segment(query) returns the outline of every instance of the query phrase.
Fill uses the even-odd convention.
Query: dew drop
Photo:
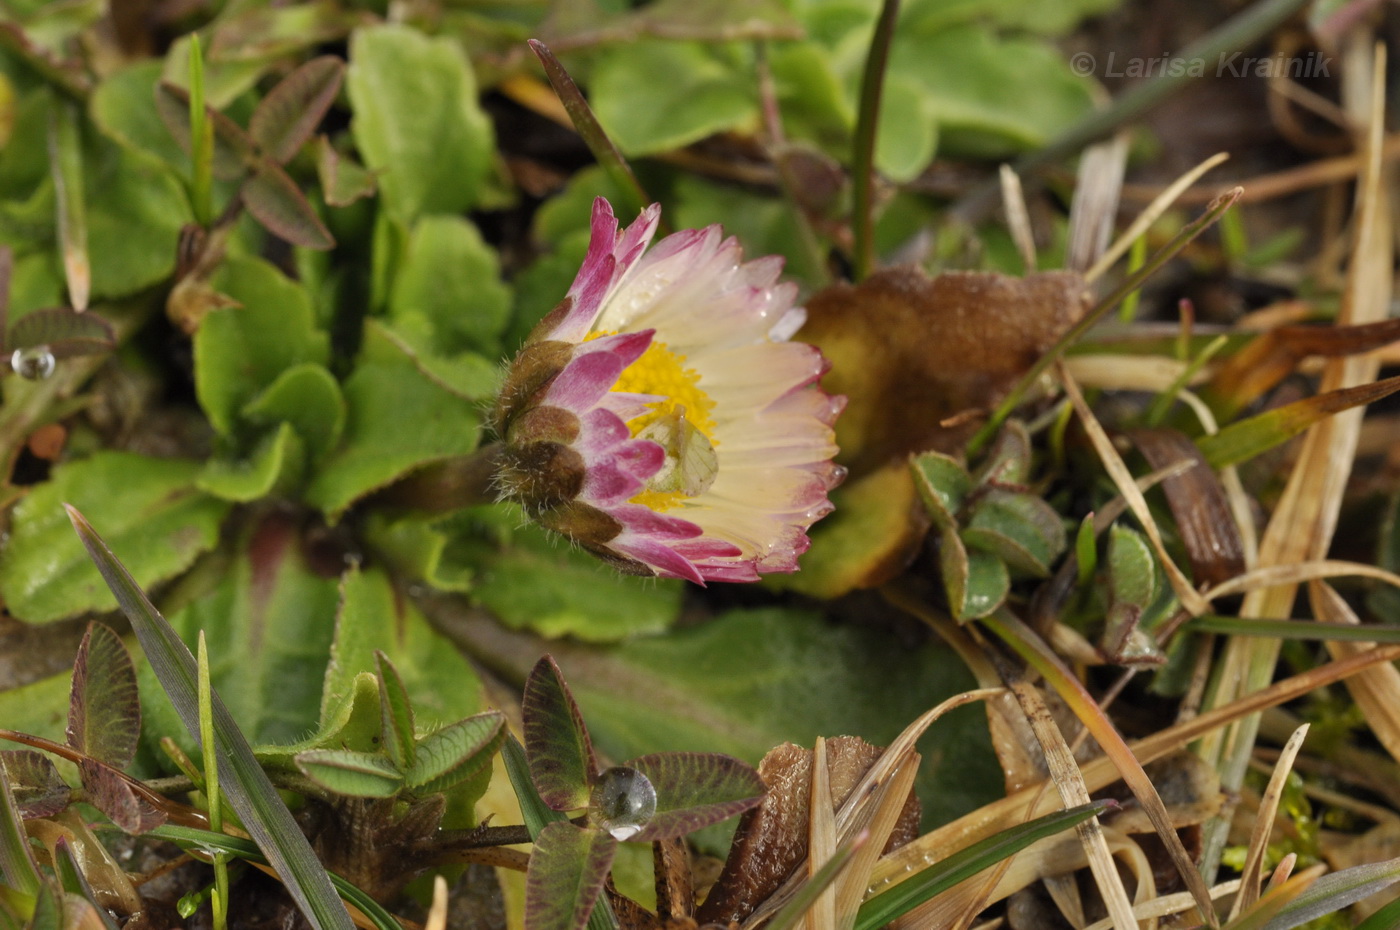
[[[590,815],[595,823],[619,841],[628,839],[642,830],[650,821],[656,810],[657,798],[655,789],[647,777],[637,770],[626,766],[616,766],[603,772],[593,787],[590,799]]]
[[[29,380],[39,380],[47,378],[53,374],[56,366],[56,359],[46,344],[31,347],[17,349],[11,354],[10,362],[12,369],[21,376]]]

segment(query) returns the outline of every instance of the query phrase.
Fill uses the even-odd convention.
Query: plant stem
[[[853,275],[857,283],[869,275],[874,265],[873,220],[875,172],[874,158],[884,78],[887,67],[889,51],[899,8],[899,0],[884,0],[872,39],[863,75],[852,165],[854,200],[852,221],[854,242]]]

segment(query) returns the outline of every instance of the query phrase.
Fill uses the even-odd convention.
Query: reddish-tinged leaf
[[[50,308],[32,312],[19,319],[9,331],[5,344],[7,351],[46,345],[55,359],[103,353],[114,348],[116,341],[114,331],[108,322],[91,312],[80,312],[70,308]]]
[[[79,772],[88,794],[88,801],[100,810],[125,832],[132,835],[144,833],[164,823],[167,818],[165,813],[154,808],[136,794],[128,783],[113,769],[90,760],[84,760],[79,763]]]
[[[317,170],[325,202],[330,206],[342,207],[374,194],[377,188],[376,175],[352,159],[339,153],[325,136],[320,136],[316,142]]]
[[[587,806],[592,782],[598,773],[598,766],[582,716],[552,656],[545,656],[536,663],[527,680],[522,701],[522,711],[526,753],[532,782],[544,803],[554,810],[573,810]]]
[[[640,757],[627,763],[650,780],[657,793],[657,810],[651,821],[633,838],[640,842],[682,836],[741,813],[757,805],[762,799],[765,789],[763,781],[753,768],[730,756],[707,753],[660,753]]]
[[[67,806],[72,791],[47,756],[32,750],[0,750],[0,764],[4,769],[14,796],[15,803],[23,817],[27,819],[53,816]]]
[[[115,633],[104,625],[91,622],[80,645],[74,666],[68,723],[66,734],[69,745],[95,759],[117,768],[124,768],[134,757],[140,732],[141,718],[134,667],[128,652]]]
[[[327,250],[334,246],[334,240],[305,196],[287,174],[270,160],[263,159],[241,190],[248,212],[271,232],[293,244],[317,250]]]
[[[1198,462],[1197,467],[1164,480],[1162,487],[1191,563],[1193,582],[1214,586],[1244,572],[1243,543],[1218,475],[1208,466],[1196,445],[1186,436],[1172,429],[1133,430],[1128,435],[1153,469],[1163,469],[1183,459]]]
[[[214,145],[212,169],[214,177],[223,180],[233,180],[243,175],[253,157],[253,144],[247,134],[231,119],[211,107],[206,106],[206,116],[214,126]],[[163,80],[156,88],[155,99],[157,112],[171,134],[185,152],[192,151],[189,94],[187,90]]]
[[[249,132],[264,154],[281,165],[290,161],[310,137],[335,99],[343,81],[345,66],[341,60],[332,56],[321,56],[305,63],[279,82],[258,105],[249,123]]]
[[[579,828],[568,822],[559,821],[546,825],[535,840],[526,880],[525,930],[579,930],[587,921],[601,892],[617,847],[616,841],[602,831]]]

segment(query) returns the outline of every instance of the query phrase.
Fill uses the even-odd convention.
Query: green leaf
[[[1106,591],[1107,606],[1102,644],[1106,653],[1119,661],[1156,657],[1154,661],[1161,660],[1156,647],[1140,630],[1140,623],[1145,613],[1157,598],[1156,558],[1149,544],[1143,535],[1132,529],[1115,524],[1110,528],[1108,545],[1102,576]]]
[[[491,766],[492,759],[504,739],[506,723],[500,711],[488,711],[446,726],[428,735],[417,743],[414,763],[404,770],[405,784],[419,794],[427,794],[444,791],[479,774]]]
[[[538,661],[526,681],[522,703],[524,741],[532,781],[541,798],[552,809],[562,811],[583,808],[588,804],[590,788],[599,769],[586,725],[555,661],[548,654]]]
[[[1030,481],[1033,451],[1030,438],[1025,425],[1013,419],[1003,425],[973,476],[973,484],[995,486],[1020,485]]]
[[[300,740],[318,721],[320,691],[331,640],[337,593],[336,580],[313,573],[303,553],[300,524],[284,515],[269,514],[237,542],[237,554],[217,588],[172,616],[170,625],[190,645],[203,630],[211,658],[211,678],[224,703],[250,742],[284,744]],[[160,710],[147,701],[148,713]]]
[[[316,165],[318,178],[325,201],[331,207],[345,207],[360,199],[371,196],[378,190],[376,176],[350,157],[339,152],[326,137],[320,136],[316,143]]]
[[[330,354],[327,336],[316,328],[312,300],[301,285],[291,280],[266,261],[252,258],[229,258],[211,282],[214,288],[241,304],[212,312],[201,323],[194,340],[196,394],[213,427],[223,435],[234,432],[239,411],[282,377],[285,370],[307,363],[325,365]]]
[[[305,496],[308,502],[321,508],[334,521],[356,500],[422,465],[475,450],[482,413],[478,405],[453,393],[423,375],[409,356],[374,327],[368,328],[365,354],[344,386],[349,415],[340,447],[329,455]]]
[[[91,261],[93,299],[126,296],[164,280],[174,271],[180,230],[192,218],[184,191],[175,176],[159,160],[109,143],[101,148],[99,157],[85,160],[85,187],[87,195],[88,248]]]
[[[347,88],[354,115],[351,128],[366,165],[377,172],[380,194],[387,210],[403,223],[427,213],[453,214],[465,211],[479,201],[495,144],[490,122],[478,105],[476,81],[457,41],[430,38],[405,26],[388,25],[358,28],[351,37]]]
[[[251,424],[260,425],[284,422],[291,424],[300,438],[306,442],[308,454],[314,462],[336,445],[343,431],[347,415],[346,405],[339,383],[323,364],[306,362],[283,369],[269,385],[245,404],[240,411],[241,417]]]
[[[287,164],[311,136],[338,94],[344,75],[344,62],[333,56],[322,56],[306,62],[280,81],[257,106],[249,124],[249,133],[264,153],[279,164]]]
[[[458,216],[426,216],[414,223],[405,253],[395,275],[389,298],[389,316],[392,326],[422,352],[446,357],[469,349],[496,358],[502,354],[500,336],[507,322],[512,292],[500,279],[499,261],[473,224]]]
[[[135,671],[130,655],[115,633],[104,624],[90,623],[80,644],[74,665],[67,734],[68,744],[86,755],[118,768],[124,768],[135,756],[141,728],[140,709]]]
[[[392,761],[380,754],[347,750],[317,749],[300,752],[295,757],[296,765],[305,776],[332,793],[349,797],[386,798],[395,796],[403,786],[404,777]]]
[[[699,43],[645,39],[626,45],[613,46],[609,54],[598,59],[590,87],[592,104],[600,123],[623,153],[630,156],[654,153],[678,148],[720,131],[732,129],[757,121],[758,108],[752,65],[743,47],[736,44],[716,46]]]
[[[837,510],[817,524],[811,531],[812,548],[802,557],[801,571],[792,575],[768,575],[764,582],[770,587],[795,590],[803,594],[826,599],[838,597],[856,589],[874,587],[894,577],[915,557],[928,525],[920,512],[915,482],[906,463],[898,462],[839,486],[830,497]]]
[[[918,177],[932,160],[937,148],[938,122],[929,104],[927,90],[917,81],[899,73],[890,73],[886,79],[881,100],[881,115],[876,138],[875,163],[880,172],[894,182],[906,183]]]
[[[375,550],[406,580],[425,583],[440,591],[462,593],[471,592],[478,565],[476,558],[460,559],[464,547],[457,544],[459,535],[448,530],[456,520],[452,516],[446,520],[417,517],[392,520],[379,511],[368,515],[363,527],[363,539]]]
[[[979,497],[971,512],[968,524],[961,534],[965,544],[994,553],[1012,569],[1037,577],[1048,577],[1051,566],[1066,548],[1066,536],[1061,519],[1054,509],[1042,499],[1033,494],[992,487]]]
[[[1097,801],[1092,803],[1052,813],[1003,831],[949,855],[892,888],[865,901],[860,907],[855,924],[856,930],[874,930],[889,923],[925,901],[1018,852],[1037,841],[1065,830],[1116,805],[1110,801]]]
[[[147,59],[130,64],[108,75],[95,87],[89,103],[89,111],[95,123],[105,134],[125,147],[153,156],[172,169],[182,169],[189,161],[151,102],[163,68],[162,61]]]
[[[498,545],[473,545],[478,575],[472,589],[473,598],[509,627],[530,629],[546,637],[572,636],[591,642],[615,641],[633,635],[661,632],[675,622],[685,591],[681,582],[622,576],[601,566],[593,556],[560,544],[534,524],[525,524],[516,508],[494,508],[483,514],[481,521],[505,537]]]
[[[1009,590],[1009,576],[1004,562],[993,553],[968,547],[955,528],[941,531],[939,551],[940,570],[950,611],[955,618],[961,621],[985,616],[1001,604]]]
[[[1040,145],[1093,108],[1089,82],[1073,73],[1061,52],[1051,44],[1032,39],[1000,38],[979,23],[921,30],[901,28],[896,32],[889,63],[890,74],[920,85],[924,92],[922,103],[939,123],[940,151],[997,156]]]
[[[580,930],[588,920],[601,893],[617,846],[617,842],[601,830],[579,828],[570,823],[556,822],[545,826],[535,841],[526,880],[525,921],[532,930]]]
[[[266,434],[246,459],[220,457],[209,460],[196,482],[199,488],[219,498],[232,502],[250,502],[270,495],[277,486],[298,479],[303,467],[302,445],[290,423],[281,423],[272,431]]]
[[[10,540],[0,557],[0,594],[13,614],[30,622],[48,622],[92,610],[111,610],[115,604],[101,579],[64,523],[62,505],[65,501],[86,509],[104,523],[112,537],[133,553],[132,570],[144,585],[155,585],[186,570],[199,554],[213,546],[228,505],[197,490],[193,484],[201,466],[194,462],[152,459],[125,452],[99,452],[90,458],[57,466],[48,482],[37,486],[15,507]]]
[[[225,796],[315,930],[352,930],[353,924],[308,842],[263,771],[227,709],[216,693],[211,701],[221,780]],[[134,628],[148,659],[190,734],[198,734],[199,726],[195,659],[95,531],[76,510],[68,508],[74,527]]]
[[[429,625],[421,613],[396,591],[388,575],[380,569],[353,569],[342,580],[340,605],[335,624],[335,637],[324,681],[320,717],[324,724],[353,696],[359,676],[378,670],[375,650],[382,650],[393,664],[410,699],[417,719],[456,721],[482,710],[485,706],[481,683],[467,660]],[[372,700],[376,734],[381,720],[377,686]]]
[[[935,525],[941,529],[956,528],[958,515],[973,485],[970,474],[960,463],[951,457],[938,452],[925,452],[912,457],[911,463],[919,494]]]
[[[657,793],[657,810],[649,822],[632,839],[646,841],[676,838],[730,818],[758,804],[767,788],[754,769],[730,756],[712,753],[655,753],[630,760],[627,764],[647,777]]]
[[[403,681],[383,650],[375,650],[376,671],[380,686],[379,690],[384,750],[397,769],[402,771],[414,764],[416,753],[416,737],[413,710]]]

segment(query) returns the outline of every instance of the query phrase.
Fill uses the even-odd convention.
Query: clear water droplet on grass
[[[21,376],[29,380],[39,380],[51,377],[57,364],[55,358],[47,345],[40,345],[31,347],[17,349],[12,353],[10,361],[13,370]]]
[[[605,830],[619,841],[628,839],[640,832],[650,821],[657,808],[657,794],[651,782],[638,770],[625,766],[616,766],[603,772],[593,787],[590,799],[590,814],[595,824]]]

